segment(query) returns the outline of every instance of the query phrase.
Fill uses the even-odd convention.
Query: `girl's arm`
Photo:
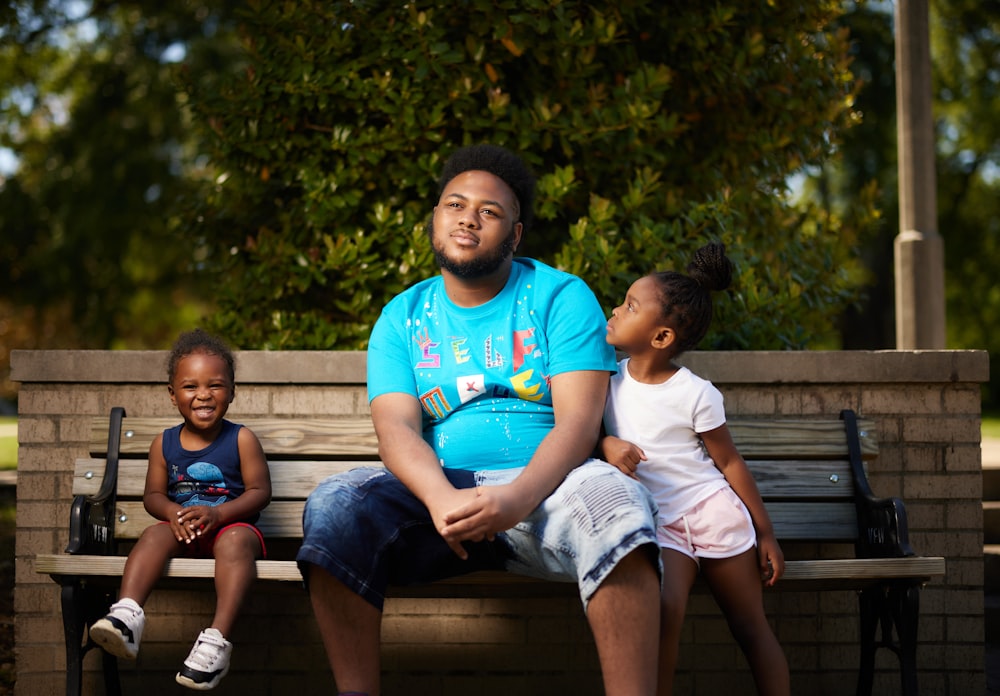
[[[782,576],[784,569],[784,556],[775,537],[772,523],[766,510],[758,489],[750,471],[735,445],[726,424],[700,435],[717,468],[722,472],[728,482],[747,508],[754,524],[758,541],[758,558],[761,574],[767,585],[772,585]]]
[[[639,462],[645,460],[646,456],[643,450],[633,443],[611,435],[603,434],[602,428],[602,435],[597,445],[596,456],[611,464],[630,477],[637,478],[636,472]]]

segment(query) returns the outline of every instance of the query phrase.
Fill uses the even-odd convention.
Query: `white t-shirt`
[[[706,452],[698,434],[718,428],[726,422],[722,394],[713,384],[682,367],[664,383],[647,384],[636,381],[628,372],[628,357],[619,362],[617,374],[612,377],[604,414],[605,432],[635,444],[643,450],[647,459],[639,463],[637,474],[641,482],[650,490],[659,506],[659,523],[663,525],[674,522],[707,497],[729,484]]]

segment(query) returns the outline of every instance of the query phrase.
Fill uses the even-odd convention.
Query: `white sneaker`
[[[107,652],[119,658],[132,659],[136,658],[139,648],[145,620],[143,609],[137,603],[130,599],[125,599],[112,605],[108,614],[103,618],[94,623],[90,630],[90,638]]]
[[[182,668],[176,675],[176,682],[191,689],[206,690],[213,689],[228,672],[233,643],[226,640],[216,628],[207,628],[200,633]]]

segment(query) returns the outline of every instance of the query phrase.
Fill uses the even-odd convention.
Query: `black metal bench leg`
[[[82,696],[82,665],[83,655],[86,649],[83,644],[83,637],[85,620],[78,606],[77,600],[80,589],[74,581],[62,584],[61,595],[62,615],[63,619],[66,656],[66,696]]]
[[[105,692],[107,696],[121,696],[121,690],[118,666],[118,662],[116,657],[102,650],[103,662],[103,672],[105,683]]]
[[[873,689],[876,643],[876,633],[879,622],[882,591],[880,587],[873,587],[859,592],[860,628],[860,662],[856,692],[857,696],[871,696]]]
[[[106,592],[86,587],[75,578],[64,578],[60,580],[62,588],[61,599],[66,656],[66,696],[82,696],[83,658],[89,650],[97,646],[89,640],[84,641],[84,634],[87,626],[105,614],[110,602],[110,595]],[[121,696],[121,690],[117,658],[102,650],[102,663],[106,696]]]
[[[900,664],[902,693],[906,696],[918,696],[916,651],[917,647],[919,609],[919,597],[920,589],[918,585],[911,584],[894,587],[891,591],[892,599],[891,606],[893,611],[898,639],[898,653]]]
[[[884,587],[878,586],[866,589],[859,593],[861,620],[860,635],[861,655],[856,695],[861,696],[871,696],[873,690],[875,659],[877,648],[884,647],[895,653],[899,660],[902,695],[907,696],[918,696],[917,664],[916,657],[919,609],[919,585],[911,583],[899,583]],[[876,639],[880,625],[882,632],[882,640]]]

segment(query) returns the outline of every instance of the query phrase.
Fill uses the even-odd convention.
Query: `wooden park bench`
[[[919,557],[909,545],[905,507],[898,498],[875,499],[867,480],[866,465],[878,455],[874,424],[844,410],[840,420],[754,419],[729,422],[736,444],[752,469],[782,546],[806,542],[827,544],[847,542],[845,557],[787,561],[784,578],[768,591],[851,589],[860,597],[860,662],[857,693],[872,693],[876,649],[886,646],[899,656],[903,693],[917,694],[916,650],[920,587],[946,571],[943,557]],[[142,498],[149,445],[156,434],[178,422],[175,418],[125,418],[124,409],[114,408],[109,418],[94,419],[89,457],[76,460],[67,549],[63,554],[39,554],[35,560],[36,572],[47,574],[61,585],[67,668],[67,694],[81,694],[83,655],[94,646],[85,635],[90,625],[105,614],[114,599],[130,546],[153,520],[143,509]],[[269,559],[256,562],[259,584],[302,582],[293,556],[301,539],[302,504],[315,485],[326,476],[358,466],[377,463],[377,445],[370,419],[303,418],[298,419],[248,418],[239,420],[258,434],[271,468],[273,499],[258,523],[268,541]],[[496,572],[475,574],[418,588],[398,588],[397,595],[428,597],[522,595],[545,593],[564,585]],[[173,559],[164,573],[173,582],[205,582],[214,576],[214,560]],[[120,693],[116,658],[104,653],[103,669],[108,693]]]

